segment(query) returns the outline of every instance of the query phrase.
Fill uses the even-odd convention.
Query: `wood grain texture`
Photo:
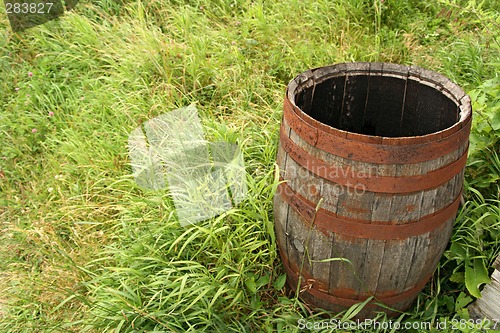
[[[480,299],[478,299],[472,304],[468,307],[469,312],[472,318],[479,319],[488,319],[493,323],[497,323],[496,327],[498,328],[500,317],[500,256],[498,256],[493,266],[495,270],[492,275],[490,284],[487,284],[481,292],[482,296]]]

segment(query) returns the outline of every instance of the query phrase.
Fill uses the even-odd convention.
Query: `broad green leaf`
[[[458,310],[463,308],[471,302],[474,300],[469,296],[468,296],[463,292],[461,292],[457,298],[455,304],[455,311],[459,311]]]
[[[497,113],[494,113],[492,118],[491,120],[491,124],[494,130],[496,131],[500,130],[500,112],[495,112]]]
[[[279,296],[278,299],[279,304],[286,305],[292,305],[293,303],[293,302],[290,298],[283,296]]]
[[[245,285],[247,289],[250,293],[255,294],[257,292],[257,288],[255,283],[253,279],[248,279],[245,281]]]
[[[455,301],[454,297],[453,297],[449,295],[443,295],[442,298],[441,302],[445,305],[448,310],[448,311],[452,312],[454,310],[455,306]]]
[[[464,283],[465,281],[465,279],[464,272],[460,271],[461,272],[456,272],[451,275],[450,280],[451,282],[460,283]]]
[[[459,259],[465,259],[466,257],[466,252],[465,248],[456,242],[455,242],[451,244],[450,248],[450,252],[454,255],[452,258]]]
[[[273,285],[276,290],[281,290],[284,286],[286,282],[286,274],[283,274],[277,278],[274,282]]]
[[[466,321],[464,322],[469,324],[467,325],[472,325],[472,322],[468,321],[470,320],[469,313],[467,308],[463,308],[458,310],[457,309],[456,313],[459,317],[466,320]],[[469,327],[469,329],[471,329],[470,326]],[[462,331],[460,332],[464,332],[464,331],[460,330]]]
[[[467,289],[471,295],[477,298],[481,298],[481,294],[479,288],[482,284],[491,282],[486,268],[482,259],[474,259],[472,263],[467,264],[465,268],[465,280]]]
[[[269,275],[265,275],[261,277],[256,281],[256,283],[257,289],[262,288],[260,287],[264,286],[268,284],[270,280],[270,276]]]

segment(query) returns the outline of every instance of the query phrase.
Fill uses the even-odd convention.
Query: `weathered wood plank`
[[[307,247],[307,243],[310,238],[310,234],[315,231],[303,222],[303,217],[298,214],[291,206],[288,213],[288,218],[291,223],[287,223],[286,235],[287,253],[289,262],[294,264],[299,271],[297,274],[312,275],[311,256],[311,247]]]
[[[311,202],[316,204],[320,201],[321,197],[322,178],[318,177],[310,171],[305,168],[301,166],[291,158],[287,162],[287,166],[286,170],[288,179],[289,179],[289,184],[292,189]],[[291,139],[294,141],[298,140],[298,136],[295,132],[291,131],[290,134]]]
[[[277,155],[276,159],[276,163],[280,166],[279,171],[281,180],[282,179],[287,179],[285,172],[285,168],[286,162],[285,164],[286,158],[286,153],[283,148],[281,143],[282,142],[278,143]]]
[[[276,240],[281,257],[288,261],[288,251],[287,230],[287,226],[290,222],[288,214],[290,209],[289,205],[283,200],[282,193],[278,192],[274,194],[273,203],[273,209],[275,225],[275,230]],[[285,169],[289,158],[282,145],[281,140],[278,144],[277,159],[277,163],[279,168],[280,178],[284,180],[288,179]],[[291,129],[286,123],[283,118],[282,126],[284,126],[285,132],[289,135]]]
[[[420,205],[423,198],[423,190],[416,193],[411,193],[404,195],[393,195],[391,210],[392,217],[390,221],[397,224],[403,224],[412,221],[417,221],[421,216]],[[396,172],[396,177],[411,176],[421,174],[421,164],[408,164],[406,165],[397,165]]]
[[[315,228],[309,242],[309,247],[311,250],[311,257],[312,261],[311,263],[313,276],[320,282],[318,289],[326,293],[329,291],[331,279],[330,272],[332,253],[332,249],[333,235],[328,233],[323,233]]]
[[[456,184],[459,180],[463,181],[463,174],[459,174],[450,179],[449,181],[434,189],[424,191],[422,201],[421,212],[421,216],[432,214],[452,203],[461,188],[461,184]],[[462,156],[464,145],[462,148],[447,155],[437,159],[428,162],[421,167],[427,170],[435,170],[456,160]]]
[[[416,237],[414,249],[412,251],[412,257],[409,261],[410,265],[407,276],[405,280],[405,287],[403,291],[411,289],[417,285],[421,280],[423,278],[422,273],[424,271],[427,264],[427,259],[430,248],[429,247],[430,241],[429,234],[419,235],[421,236]]]
[[[370,293],[374,293],[377,289],[379,278],[381,273],[383,258],[384,260],[384,250],[386,241],[374,240],[369,239],[367,242],[366,249],[367,256],[364,260],[364,269],[362,274],[362,278],[364,291]]]
[[[339,267],[335,275],[332,273],[331,277],[330,290],[332,290],[332,285],[334,282],[335,290],[334,294],[348,298],[357,299],[359,294],[363,289],[361,281],[367,254],[366,249],[367,240],[358,238],[336,235],[334,239],[336,247],[336,249],[339,249],[336,257],[349,260],[347,261],[338,261],[334,263]]]
[[[370,77],[370,87],[374,86],[379,88],[374,92],[378,93],[380,99],[378,105],[379,110],[377,116],[376,135],[380,136],[389,137],[407,136],[409,134],[405,132],[405,128],[401,128],[401,112],[405,98],[405,91],[406,81],[399,78],[385,76],[381,77]],[[372,104],[368,100],[367,105]],[[373,98],[373,95],[369,98]]]
[[[331,264],[333,235],[329,232],[323,230],[319,230],[315,225],[316,220],[319,217],[315,216],[313,218],[313,230],[308,245],[311,250],[311,258],[312,274],[319,282],[318,289],[328,294],[331,279],[330,278],[330,268]],[[311,195],[311,199],[318,204],[320,209],[323,205],[319,204],[320,200],[325,197],[322,192],[323,188],[322,187],[323,179],[317,178],[320,184],[316,184],[317,189],[316,190],[318,193]]]
[[[339,203],[337,208],[337,212],[338,216],[343,216],[364,221],[370,221],[372,214],[371,207],[372,209],[374,198],[374,192],[364,192],[363,190],[351,189],[343,186],[339,196]]]
[[[391,210],[393,195],[386,193],[375,193],[372,208],[371,221],[390,221],[391,217]],[[377,176],[395,176],[397,171],[397,165],[379,165],[377,169]]]
[[[318,120],[326,124],[333,126],[339,126],[340,120],[340,115],[342,111],[342,104],[345,80],[345,76],[338,77],[335,77],[325,81],[321,84],[315,86],[315,96],[312,109],[318,116]]]
[[[469,312],[472,318],[479,319],[489,319],[493,323],[496,321],[500,320],[500,301],[499,303],[500,295],[500,256],[498,256],[493,266],[495,270],[492,275],[490,284],[487,284],[481,292],[482,296],[480,299],[478,299],[468,307]]]
[[[323,201],[321,207],[331,212],[336,214],[338,211],[338,204],[341,194],[345,189],[341,186],[331,182],[327,180],[322,179],[321,186]]]
[[[280,193],[276,193],[273,199],[273,206],[275,222],[274,227],[275,228],[276,240],[280,248],[280,255],[287,257],[288,253],[286,234],[287,224],[289,220],[288,213],[289,209],[289,205],[284,201]]]
[[[355,133],[362,133],[365,108],[367,99],[369,80],[369,76],[365,75],[351,75],[346,77],[344,105],[344,111],[340,120],[340,127]]]
[[[337,280],[337,288],[347,290],[355,297],[364,290],[361,279],[365,270],[365,262],[367,255],[367,239],[357,238],[344,236],[334,237],[337,246],[342,248],[343,257],[351,262],[343,262],[339,263],[339,267],[338,276],[331,278]],[[363,221],[370,221],[371,215],[371,210],[374,198],[374,193],[361,191],[344,187],[342,192],[339,197],[339,204],[337,210],[338,216],[345,216]]]
[[[428,250],[426,258],[426,264],[423,268],[419,277],[418,281],[420,281],[433,272],[437,266],[446,247],[450,239],[453,225],[454,217],[452,217],[442,225],[434,230],[429,235],[429,239]]]
[[[390,222],[397,224],[402,224],[418,220],[421,216],[421,212],[420,208],[423,198],[423,190],[413,194],[409,194],[404,196],[393,196],[392,200],[391,209],[391,217]]]
[[[397,268],[393,277],[394,282],[393,286],[395,291],[399,294],[406,290],[407,288],[406,284],[408,275],[411,269],[412,265],[412,260],[415,255],[414,251],[418,240],[417,237],[405,238],[407,239],[402,240],[401,244],[397,244],[402,248],[401,253],[397,259],[398,263]]]
[[[416,238],[407,238],[409,239],[385,241],[384,254],[382,261],[381,270],[378,281],[377,288],[377,294],[383,295],[389,293],[395,294],[399,293],[404,289],[408,270],[410,269],[411,259],[413,255],[412,251],[415,246]]]

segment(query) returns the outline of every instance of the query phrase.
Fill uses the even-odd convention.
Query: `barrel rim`
[[[352,62],[350,63],[342,63],[320,67],[308,70],[298,75],[290,81],[287,87],[285,99],[290,103],[295,114],[304,121],[324,132],[336,136],[363,142],[387,145],[404,145],[433,142],[448,137],[468,125],[472,117],[471,99],[460,87],[442,74],[413,65],[407,66],[399,64],[376,62]],[[321,122],[313,118],[296,105],[295,100],[296,93],[300,88],[329,79],[334,77],[349,74],[358,75],[383,75],[406,79],[412,79],[421,84],[433,86],[455,103],[460,111],[458,120],[451,126],[436,132],[423,135],[394,137],[388,137],[356,133],[336,128]]]

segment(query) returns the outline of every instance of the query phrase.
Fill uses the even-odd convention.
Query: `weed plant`
[[[284,91],[289,80],[306,69],[347,61],[382,61],[417,65],[443,73],[463,87],[474,100],[474,119],[463,204],[458,214],[451,242],[434,276],[410,309],[392,321],[399,323],[438,322],[468,320],[466,306],[478,296],[478,286],[486,281],[476,278],[492,271],[491,264],[500,251],[500,191],[499,28],[498,6],[492,1],[441,0],[437,1],[374,0],[300,1],[197,0],[133,1],[80,1],[75,9],[56,20],[20,33],[12,33],[5,14],[0,15],[0,72],[0,229],[0,332],[271,332],[336,331],[331,327],[301,327],[300,323],[324,322],[325,318],[349,322],[358,308],[336,316],[312,310],[284,288],[285,276],[276,248],[271,201],[277,184],[275,160]],[[238,206],[211,220],[188,227],[180,227],[168,192],[140,190],[132,178],[127,153],[127,135],[143,122],[169,110],[196,102],[209,140],[238,143],[244,152],[247,171],[248,198]],[[449,327],[439,332],[477,332],[471,325]],[[350,331],[388,332],[397,330],[374,327]],[[381,314],[376,320],[388,320]]]

